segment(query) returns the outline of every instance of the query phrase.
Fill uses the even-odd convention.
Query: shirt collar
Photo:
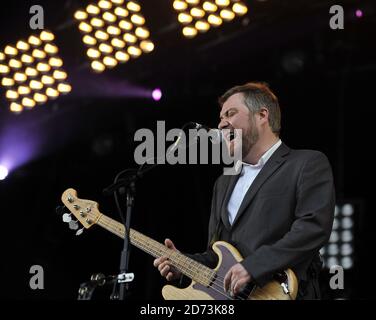
[[[254,169],[262,168],[272,155],[278,148],[282,143],[281,139],[278,140],[278,141],[265,152],[259,160],[257,164],[253,165],[239,160],[236,162],[235,167],[236,172],[240,172],[241,169],[243,174],[244,169],[248,167],[249,168],[256,168]]]

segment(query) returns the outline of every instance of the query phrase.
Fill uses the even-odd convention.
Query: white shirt
[[[279,139],[272,147],[267,150],[259,160],[257,164],[254,165],[239,161],[236,165],[238,166],[241,165],[242,167],[240,175],[236,184],[233,191],[227,206],[228,211],[229,215],[229,221],[231,225],[235,219],[244,197],[250,187],[258,174],[261,170],[265,164],[281,144],[283,142]]]

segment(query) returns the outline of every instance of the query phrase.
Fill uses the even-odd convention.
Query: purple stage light
[[[157,88],[153,90],[152,93],[152,97],[155,101],[159,101],[161,99],[162,95],[162,91],[158,88]]]
[[[363,16],[363,11],[359,9],[357,9],[355,13],[356,17],[358,18],[362,18]]]
[[[9,172],[8,173],[8,169],[5,167],[6,166],[0,165],[0,180],[4,180],[7,176]]]

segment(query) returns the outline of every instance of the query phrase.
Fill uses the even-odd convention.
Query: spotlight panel
[[[32,35],[26,40],[20,40],[14,45],[7,45],[0,54],[0,66],[1,86],[5,88],[5,95],[9,102],[9,107],[12,112],[18,113],[25,109],[30,109],[39,104],[45,103],[50,99],[56,98],[61,94],[70,93],[71,87],[67,82],[67,73],[62,69],[63,63],[61,58],[57,56],[58,50],[57,46],[53,42],[55,37],[53,33],[44,30],[38,35]],[[59,90],[62,84],[64,90]]]
[[[91,68],[96,72],[101,72],[114,67],[120,63],[125,63],[131,58],[137,58],[143,53],[148,53],[154,50],[154,43],[149,39],[150,35],[149,31],[145,26],[145,19],[141,12],[141,6],[137,1],[121,0],[101,0],[97,2],[89,4],[85,9],[80,9],[74,14],[74,18],[78,21],[78,27],[83,35],[82,41],[87,48],[87,55],[91,61]]]
[[[354,217],[356,214],[356,205],[353,203],[344,203],[335,205],[335,219],[334,217],[332,232],[328,244],[319,251],[323,257],[325,267],[329,268],[335,265],[339,265],[346,269],[352,269],[354,265],[355,252],[354,251],[355,244],[354,237],[355,232],[354,223],[355,225]]]
[[[173,7],[177,13],[177,19],[183,26],[182,31],[183,35],[188,38],[193,38],[199,33],[203,33],[207,31],[212,27],[219,27],[224,22],[232,21],[237,16],[244,16],[248,11],[248,7],[242,0],[210,0],[212,1],[204,0],[173,0]]]

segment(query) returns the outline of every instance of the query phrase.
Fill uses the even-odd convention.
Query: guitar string
[[[220,275],[213,270],[205,267],[211,271],[204,271],[203,275],[199,277],[200,270],[196,271],[186,267],[184,262],[188,261],[197,269],[204,267],[194,260],[179,253],[175,259],[180,265],[181,269],[187,269],[192,273],[188,274],[193,280],[193,277],[201,279],[201,281],[210,280],[215,276],[222,284],[222,286],[214,281],[212,283],[217,286],[223,295],[227,296],[230,300],[234,297],[223,294],[224,290],[223,288],[224,280]],[[156,257],[162,256],[162,253],[167,253],[167,256],[170,256],[162,244],[134,230],[130,231],[135,234],[133,235],[140,247]],[[150,248],[152,246],[156,253],[147,249],[140,240],[136,239],[135,236],[140,236],[149,239],[153,243],[152,245],[146,240],[143,242],[147,241]],[[236,297],[240,299],[248,299],[250,295],[254,290],[245,288]],[[113,229],[117,229],[115,225],[119,223],[108,219],[112,218],[106,217],[109,221],[108,223]],[[210,275],[206,279],[205,273]],[[175,251],[170,251],[172,255]],[[118,229],[113,231],[119,231]],[[183,257],[179,257],[180,254]],[[213,287],[210,284],[209,287]],[[120,231],[124,232],[123,230]]]
[[[139,240],[134,237],[134,242],[140,246],[142,248],[148,253],[156,257],[160,256],[155,252],[160,252],[160,250],[156,250],[155,248],[155,244],[160,244],[157,242],[151,246],[153,246],[155,251],[153,251],[144,246]],[[191,278],[195,278],[202,281],[202,277],[200,278],[199,273],[185,267],[180,269],[185,269],[187,270],[186,274]],[[233,299],[232,297],[225,294],[222,290],[222,288],[220,288],[220,290],[209,285],[211,288],[229,299]],[[110,232],[111,230],[113,226],[110,221],[110,224],[105,223],[106,226],[110,228]],[[181,259],[178,258],[180,263]],[[182,263],[180,266],[183,267]],[[149,239],[153,241],[155,240],[151,239]],[[204,278],[203,278],[204,280],[208,280]],[[115,230],[113,231],[117,231],[119,230]]]
[[[198,281],[210,280],[211,279],[206,279],[204,275],[200,276],[200,272],[198,272],[186,267],[182,264],[181,258],[177,257],[176,257],[178,261],[179,262],[181,262],[180,266],[182,270],[183,269],[187,270],[186,274],[191,278],[194,279],[192,278],[198,279]],[[156,244],[161,245],[161,244],[152,239],[149,239],[153,242],[157,242],[150,245],[154,248],[154,252],[148,248],[143,245],[141,241],[133,237],[135,241],[134,242],[136,243],[147,252],[152,255],[156,257],[160,257],[159,256],[156,252],[160,252],[161,250],[156,249]],[[216,291],[220,294],[231,300],[235,299],[233,297],[228,295],[224,292],[223,287],[222,287],[214,282],[212,282],[213,286],[209,284],[209,287]],[[116,234],[122,237],[125,235],[123,234],[118,234],[117,231],[120,231],[115,227],[113,222],[109,221],[108,223],[102,220],[101,223],[109,228],[109,231],[113,231]],[[189,259],[193,261],[193,264],[198,263],[193,260],[193,259]],[[217,287],[218,288],[213,287],[214,283]],[[179,263],[177,263],[177,264],[179,268]],[[142,236],[146,237],[147,236],[142,235]]]

